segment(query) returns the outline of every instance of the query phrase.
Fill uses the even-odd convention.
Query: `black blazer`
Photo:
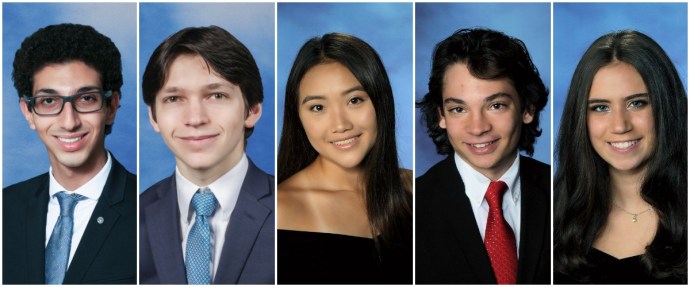
[[[275,193],[274,178],[257,168],[250,160],[248,170],[241,188],[238,200],[232,213],[226,233],[218,267],[213,284],[274,284],[275,279],[275,215],[274,211]],[[147,189],[140,197],[140,284],[187,284],[186,272],[182,250],[182,243],[179,221],[180,216],[178,207],[175,175],[173,174]]]
[[[416,223],[416,284],[497,284],[494,274],[469,201],[464,190],[464,184],[456,167],[453,154],[431,168],[423,175],[416,179],[416,205],[415,209]],[[550,236],[551,232],[550,215],[550,166],[529,158],[521,156],[520,168],[521,190],[521,232],[517,283],[526,284],[550,284]]]
[[[111,155],[112,166],[104,188],[64,278],[63,284],[136,284],[136,234],[137,177],[129,172]],[[45,250],[47,209],[49,200],[49,175],[46,173],[3,189],[3,284],[45,284]],[[96,222],[99,217],[105,220],[101,223]]]

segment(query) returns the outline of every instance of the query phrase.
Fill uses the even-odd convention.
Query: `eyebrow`
[[[322,100],[326,98],[325,96],[321,95],[314,95],[310,96],[305,96],[301,104],[304,104],[310,101],[315,100]],[[344,96],[350,93],[357,91],[365,91],[363,87],[361,86],[357,86],[349,88],[341,93],[341,96]]]
[[[42,94],[56,95],[60,95],[60,94],[57,90],[50,88],[43,88],[45,89],[40,89],[35,92],[35,94],[39,94],[44,93]],[[101,88],[97,86],[86,86],[79,88],[76,92],[76,93],[80,93],[85,92],[96,90],[101,90]]]
[[[496,100],[496,99],[504,97],[511,98],[511,95],[507,93],[503,92],[499,92],[491,95],[485,98],[484,101],[486,103]],[[464,100],[456,98],[448,98],[443,101],[444,104],[453,103],[459,104],[463,104],[467,103]]]
[[[227,88],[232,89],[233,87],[229,85],[222,83],[212,83],[202,87],[202,88],[206,90],[216,90],[222,88]],[[161,92],[170,93],[176,93],[181,91],[184,90],[180,88],[175,86],[171,86],[165,88],[161,90]]]
[[[628,101],[636,98],[645,97],[649,98],[649,94],[647,93],[636,93],[638,94],[633,94],[625,97],[624,100],[624,101]],[[592,104],[593,103],[607,103],[611,102],[610,100],[606,99],[593,98],[588,100],[588,103]]]

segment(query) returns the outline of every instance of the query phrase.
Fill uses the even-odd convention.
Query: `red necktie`
[[[515,236],[511,228],[505,220],[503,215],[502,204],[503,194],[508,188],[505,182],[498,181],[496,182],[491,182],[485,195],[487,201],[489,206],[489,211],[486,228],[485,237],[485,247],[488,253],[494,273],[499,284],[516,284],[517,274],[517,252]]]

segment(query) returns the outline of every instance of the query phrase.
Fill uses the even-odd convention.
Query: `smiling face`
[[[30,111],[23,98],[20,102],[21,110],[32,129],[36,130],[47,149],[51,165],[55,173],[69,170],[73,172],[88,174],[94,174],[100,170],[107,160],[104,146],[105,126],[114,123],[116,108],[119,104],[119,97],[118,93],[113,93],[110,104],[98,111],[89,113],[79,113],[74,110],[72,103],[65,103],[63,109],[60,114],[53,116],[40,116]],[[65,63],[47,65],[36,72],[33,77],[32,96],[43,95],[54,95],[67,96],[86,91],[100,91],[102,85],[99,72],[80,61],[74,61]]]
[[[456,63],[447,68],[443,82],[442,98],[443,102],[439,126],[447,131],[449,140],[455,151],[460,157],[477,171],[495,181],[506,172],[517,155],[517,148],[520,137],[522,123],[529,124],[534,117],[526,111],[521,112],[518,94],[509,79],[486,80],[477,78],[472,75],[464,63]]]
[[[649,95],[645,84],[640,75],[633,66],[623,62],[615,62],[601,68],[594,77],[588,100],[587,125],[591,144],[595,150],[609,165],[611,171],[633,172],[634,173],[643,171],[649,158],[653,152],[653,146],[656,142],[655,131],[655,124]]]
[[[167,145],[176,157],[176,164],[182,174],[194,183],[202,186],[211,182],[232,168],[241,158],[244,152],[244,129],[255,125],[261,114],[261,104],[258,104],[246,111],[244,98],[239,86],[226,80],[209,67],[201,56],[184,54],[177,57],[170,65],[165,83],[155,97],[156,121],[149,106],[149,117],[154,130],[160,133]]]
[[[361,84],[347,67],[337,62],[330,62],[314,66],[306,72],[299,85],[298,98],[299,116],[311,146],[318,152],[320,159],[330,162],[343,168],[351,168],[358,167],[374,145],[377,133],[376,113],[369,95],[365,92]]]

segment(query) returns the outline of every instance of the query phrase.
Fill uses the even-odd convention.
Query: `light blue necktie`
[[[45,280],[46,284],[62,284],[65,274],[67,270],[70,252],[73,229],[73,217],[74,209],[77,202],[87,198],[76,193],[71,195],[61,191],[55,195],[59,201],[60,209],[60,215],[55,225],[45,252]]]
[[[200,188],[198,192],[194,194],[192,201],[192,205],[196,212],[195,222],[190,231],[187,239],[186,248],[186,256],[185,261],[188,284],[205,284],[207,285],[211,283],[211,231],[208,219],[215,211],[217,202],[215,197],[208,188]]]

